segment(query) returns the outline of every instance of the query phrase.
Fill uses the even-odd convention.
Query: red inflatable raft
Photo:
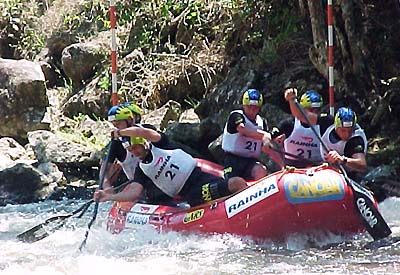
[[[307,233],[328,232],[339,235],[349,235],[362,232],[364,228],[356,211],[352,191],[346,183],[345,178],[337,171],[325,165],[304,169],[298,169],[288,168],[270,175],[253,183],[249,183],[249,187],[236,194],[198,206],[190,208],[148,204],[142,203],[117,202],[113,204],[108,216],[107,227],[113,234],[140,224],[152,224],[159,232],[172,231],[181,231],[211,233],[229,233],[241,236],[246,236],[256,239],[284,240],[293,233]],[[199,166],[203,169],[219,175],[223,174],[220,166],[207,161],[199,160]]]

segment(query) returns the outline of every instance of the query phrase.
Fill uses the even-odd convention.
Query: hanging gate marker
[[[327,11],[328,36],[328,69],[329,91],[329,97],[330,115],[334,116],[334,79],[333,48],[333,11],[332,4],[333,0],[328,0]]]
[[[117,83],[117,53],[116,32],[116,13],[115,2],[114,0],[110,0],[109,14],[110,18],[111,36],[111,62],[112,94],[112,105],[114,106],[118,104]]]

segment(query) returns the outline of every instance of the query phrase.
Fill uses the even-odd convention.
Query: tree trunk
[[[335,101],[342,102],[351,107],[367,121],[374,117],[374,122],[378,121],[374,112],[382,113],[382,109],[378,106],[383,105],[388,106],[387,100],[392,98],[386,92],[388,88],[382,84],[382,80],[398,75],[398,67],[400,63],[400,52],[395,50],[388,52],[387,47],[390,42],[393,48],[399,49],[400,38],[398,34],[400,25],[398,19],[400,15],[400,5],[398,0],[383,1],[373,0],[333,0],[334,30],[334,67],[335,89]],[[313,37],[313,45],[310,51],[310,59],[318,71],[327,78],[327,53],[326,49],[327,41],[327,26],[325,18],[324,6],[327,1],[308,0],[308,6]],[[385,71],[385,76],[381,74]]]
[[[321,1],[308,0],[308,5],[310,17],[312,33],[313,37],[313,45],[310,49],[309,53],[310,59],[313,64],[320,73],[327,79],[327,43],[326,24],[325,15]]]

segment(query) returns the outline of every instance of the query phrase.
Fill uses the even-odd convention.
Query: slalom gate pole
[[[112,105],[114,106],[118,104],[117,82],[117,53],[116,32],[116,13],[115,2],[114,0],[110,0],[109,14],[110,18],[111,38],[111,74],[112,80],[111,78],[112,90]]]
[[[332,4],[333,0],[328,0],[327,9],[327,14],[328,36],[328,69],[329,91],[329,99],[330,115],[334,116],[334,79],[333,48],[333,11]]]

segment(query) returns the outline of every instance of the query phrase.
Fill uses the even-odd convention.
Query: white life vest
[[[119,162],[122,167],[124,172],[129,180],[131,180],[134,178],[135,172],[137,166],[140,161],[140,159],[136,157],[131,153],[128,151],[126,151],[126,156],[124,161],[123,162]]]
[[[227,127],[227,123],[226,123],[223,134],[222,141],[222,148],[225,152],[229,152],[236,155],[244,157],[252,157],[254,158],[259,157],[261,151],[262,145],[262,141],[249,137],[243,135],[238,132],[232,134],[228,132]],[[245,127],[249,129],[253,129],[255,130],[259,129],[263,130],[264,123],[262,118],[258,114],[256,117],[256,123],[252,122],[244,113],[243,110],[233,110],[231,114],[235,112],[239,113],[243,115],[245,119]]]
[[[187,153],[180,149],[167,150],[158,148],[151,144],[150,152],[153,157],[152,161],[149,163],[140,162],[139,165],[145,175],[149,177],[158,188],[171,197],[178,195],[192,172],[197,165],[197,161]]]
[[[294,127],[291,135],[284,140],[284,146],[285,152],[296,155],[300,157],[308,159],[314,162],[321,162],[322,158],[320,150],[321,145],[319,139],[315,134],[311,127],[303,127],[299,119],[295,118]],[[313,125],[314,129],[318,132],[320,132],[320,125]],[[286,156],[287,159],[294,160],[298,160],[295,158],[290,156]]]
[[[335,143],[329,138],[332,132],[335,131],[335,127],[336,126],[332,125],[331,126],[327,128],[327,129],[322,137],[322,139],[328,148],[328,149],[337,151],[340,155],[344,155],[344,149],[347,142],[343,140],[339,140]],[[366,155],[367,151],[367,141],[366,136],[363,130],[358,124],[356,124],[356,128],[351,137],[349,138],[352,138],[358,136],[362,138],[364,142],[364,152]],[[325,150],[321,147],[320,152],[323,159],[326,153]]]

